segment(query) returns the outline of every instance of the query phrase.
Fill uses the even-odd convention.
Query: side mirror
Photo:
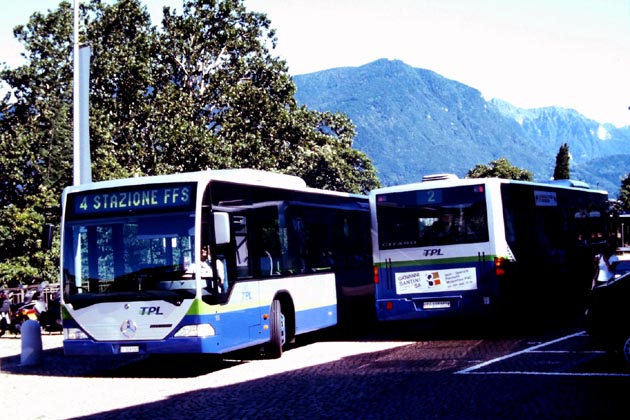
[[[41,248],[44,250],[50,250],[52,247],[52,242],[54,234],[54,225],[50,224],[51,223],[47,223],[43,225],[42,230],[42,235]]]
[[[217,245],[229,244],[231,235],[230,232],[230,225],[229,214],[224,212],[213,212],[214,223],[214,227],[215,241]]]

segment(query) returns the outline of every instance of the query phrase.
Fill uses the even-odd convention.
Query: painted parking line
[[[562,337],[554,340],[538,344],[520,351],[512,353],[474,365],[454,373],[459,374],[469,374],[486,375],[491,374],[495,375],[499,374],[508,375],[528,375],[551,376],[587,376],[630,377],[630,373],[614,373],[558,372],[554,372],[519,370],[514,371],[512,370],[481,371],[479,370],[497,363],[526,354],[545,353],[570,354],[572,353],[589,354],[603,354],[603,351],[586,351],[582,352],[564,351],[553,351],[541,350],[546,347],[574,338],[587,335],[584,331]]]

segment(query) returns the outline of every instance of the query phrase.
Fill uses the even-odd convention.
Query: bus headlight
[[[87,334],[80,329],[78,328],[66,328],[63,330],[64,334],[64,339],[67,340],[82,340],[87,339],[89,338]]]
[[[184,326],[177,331],[174,336],[177,337],[200,337],[215,336],[215,329],[209,324],[196,324],[194,325],[188,325]]]

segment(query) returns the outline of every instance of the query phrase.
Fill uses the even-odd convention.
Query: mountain
[[[610,124],[603,124],[590,120],[573,110],[554,107],[535,109],[521,109],[500,100],[486,100],[478,90],[425,69],[414,68],[400,61],[381,59],[363,66],[332,69],[293,77],[297,87],[296,100],[311,109],[346,113],[358,128],[354,147],[370,156],[378,171],[383,185],[393,185],[420,181],[423,175],[433,173],[454,173],[462,177],[478,164],[485,164],[505,156],[513,165],[532,171],[536,180],[546,180],[552,176],[557,152],[563,143],[568,143],[571,156],[571,176],[608,191],[615,197],[620,187],[620,179],[630,170],[630,127],[618,128]]]

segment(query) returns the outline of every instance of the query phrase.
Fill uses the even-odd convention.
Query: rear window
[[[465,243],[488,242],[488,233],[485,191],[484,185],[472,185],[455,187],[380,194],[376,196],[376,206],[378,226],[379,249],[387,249]]]

